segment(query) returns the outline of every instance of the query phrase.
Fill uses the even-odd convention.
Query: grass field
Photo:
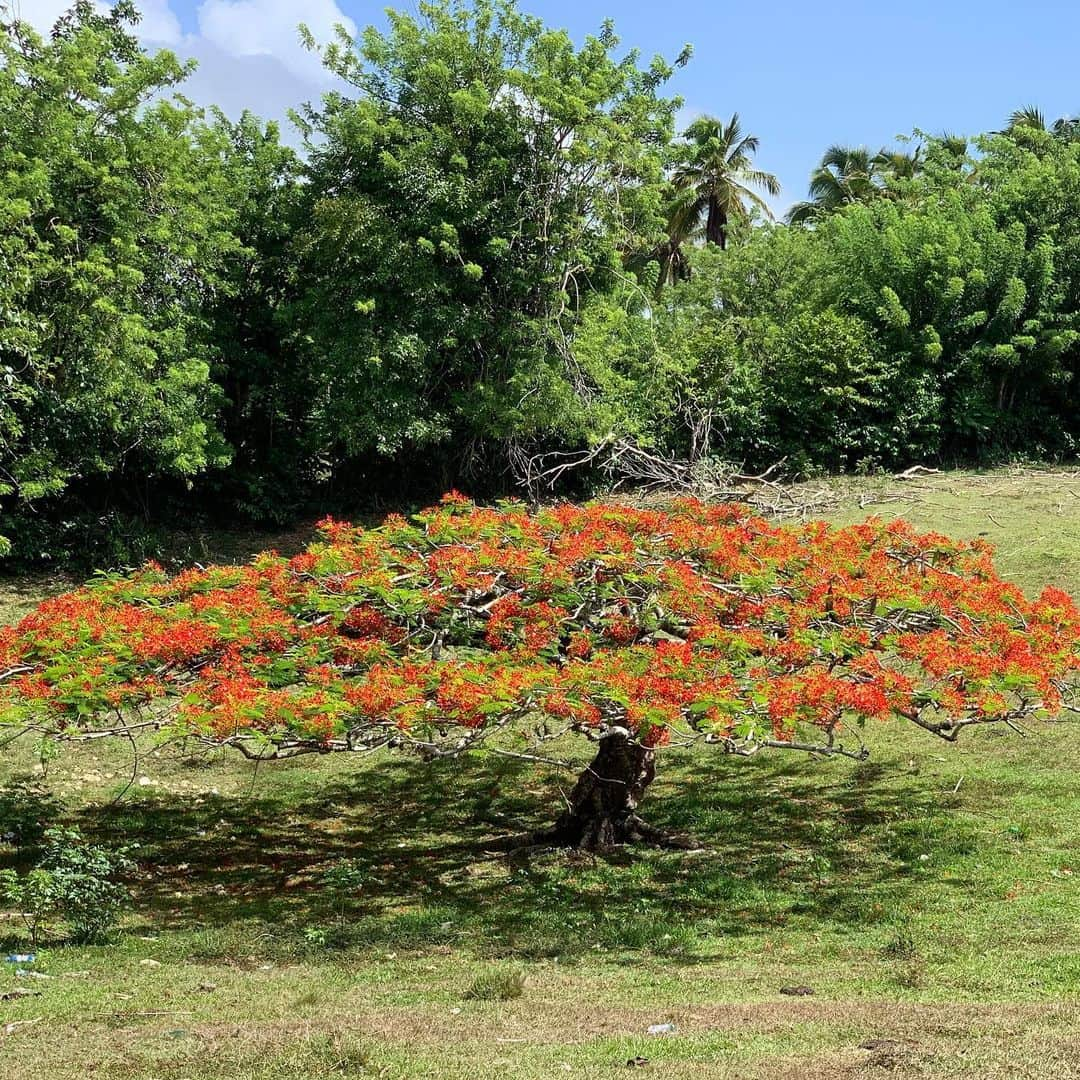
[[[219,753],[92,746],[52,761],[47,775],[69,818],[98,839],[139,844],[134,911],[109,947],[46,947],[32,977],[0,972],[0,1080],[282,1078],[380,1077],[513,1078],[655,1076],[668,1078],[1080,1078],[1080,754],[1075,723],[1042,726],[1026,738],[976,731],[954,746],[888,725],[880,729],[871,762],[815,762],[778,755],[743,762],[699,752],[668,751],[644,809],[656,824],[691,832],[707,844],[706,853],[624,852],[601,858],[554,854],[510,862],[496,850],[498,837],[550,818],[569,774],[503,760],[426,766],[404,759],[300,761],[261,768]],[[1080,475],[1046,470],[837,483],[830,518],[846,522],[875,512],[996,544],[1002,572],[1030,590],[1050,581],[1080,594]],[[0,616],[10,619],[62,580],[3,582]],[[345,899],[322,887],[323,875],[342,859],[354,859],[363,887]],[[5,751],[7,772],[33,767],[31,748],[16,743]],[[477,1000],[477,986],[506,987],[506,1000]],[[6,945],[25,947],[12,920]],[[37,996],[2,999],[14,987]],[[813,995],[780,994],[801,985]]]

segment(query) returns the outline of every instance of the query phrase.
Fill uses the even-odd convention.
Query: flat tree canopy
[[[1034,601],[996,575],[988,547],[877,519],[839,529],[820,522],[777,526],[736,505],[680,501],[663,510],[602,503],[554,506],[533,512],[515,501],[484,508],[453,492],[436,507],[368,529],[327,519],[319,525],[321,539],[293,559],[266,552],[245,566],[195,568],[171,577],[153,562],[132,573],[102,575],[85,587],[45,602],[16,626],[0,630],[0,721],[64,741],[161,730],[234,747],[257,758],[392,748],[434,759],[477,750],[544,760],[540,743],[573,733],[599,745],[547,841],[591,847],[631,840],[664,840],[635,813],[662,747],[702,742],[723,753],[751,755],[768,748],[864,758],[864,732],[894,718],[950,741],[973,725],[1008,725],[1056,714],[1080,661],[1080,613],[1068,594],[1049,587]]]

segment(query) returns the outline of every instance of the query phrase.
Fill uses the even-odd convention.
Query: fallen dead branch
[[[941,470],[921,465],[914,465],[903,471],[893,475],[893,480],[903,481],[912,479],[923,476],[938,474]]]
[[[568,474],[591,466],[609,478],[613,492],[631,489],[645,493],[662,491],[690,495],[709,501],[738,502],[751,506],[757,512],[776,517],[809,517],[835,504],[836,494],[824,485],[816,488],[786,485],[777,479],[784,465],[783,459],[759,474],[745,474],[734,465],[712,458],[700,458],[694,461],[683,460],[650,451],[628,440],[607,440],[589,449],[571,452],[559,451],[530,455],[521,450],[512,455],[512,465],[519,484],[535,502],[553,491]]]

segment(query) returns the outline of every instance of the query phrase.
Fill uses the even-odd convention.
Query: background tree
[[[154,477],[186,477],[227,460],[227,448],[214,427],[220,392],[210,378],[210,359],[202,334],[206,300],[216,294],[220,261],[235,245],[231,210],[222,196],[218,163],[197,147],[197,113],[181,102],[161,99],[188,71],[168,52],[146,55],[128,31],[137,16],[130,2],[123,0],[104,15],[84,0],[60,21],[47,41],[21,22],[0,26],[0,261],[0,373],[6,386],[0,407],[0,520],[25,555],[49,549],[27,508],[59,506],[69,524],[82,512],[100,516],[122,491],[138,504]]]
[[[775,197],[781,192],[779,182],[774,175],[753,167],[753,157],[759,149],[758,136],[743,133],[738,113],[734,113],[727,124],[712,116],[697,117],[684,131],[682,145],[677,149],[678,161],[671,178],[673,197],[669,215],[669,238],[676,249],[700,231],[706,243],[726,249],[731,227],[747,225],[753,208],[768,218],[773,217],[768,204],[755,188]]]
[[[593,451],[621,443],[698,462],[716,455],[766,468],[782,457],[793,470],[901,467],[917,462],[987,462],[1008,454],[1073,455],[1080,440],[1077,335],[1080,331],[1080,190],[1074,122],[1019,109],[1005,132],[965,139],[916,133],[899,151],[831,147],[789,219],[815,228],[746,227],[778,188],[753,162],[759,141],[739,124],[702,116],[674,139],[675,100],[663,92],[674,65],[621,52],[610,24],[580,45],[502,0],[434,3],[323,50],[338,89],[296,117],[308,143],[303,161],[257,118],[204,114],[173,93],[191,69],[167,53],[146,54],[130,32],[137,13],[127,0],[105,11],[83,0],[44,39],[17,22],[0,29],[0,534],[14,539],[20,558],[70,557],[107,566],[141,557],[173,522],[286,522],[319,509],[442,489],[460,476],[492,493],[514,488],[544,453],[590,461],[572,479],[582,491],[607,480]]]
[[[1044,114],[1037,106],[1029,105],[1015,110],[1010,116],[1006,133],[1013,134],[1024,128],[1040,131],[1046,131],[1047,127]]]
[[[351,88],[304,112],[309,164],[301,226],[294,237],[297,288],[287,313],[294,347],[314,386],[306,424],[327,461],[385,474],[391,457],[409,460],[413,479],[501,473],[514,451],[547,440],[578,440],[603,429],[609,418],[599,378],[576,362],[568,344],[586,296],[614,288],[624,276],[623,253],[653,247],[662,235],[662,177],[677,101],[659,94],[673,67],[659,58],[642,67],[635,52],[616,58],[617,40],[609,24],[577,49],[566,33],[550,31],[509,4],[485,2],[422,4],[419,17],[391,12],[389,30],[335,43],[325,51],[327,65]]]
[[[870,468],[922,461],[986,460],[1020,446],[1038,444],[1041,453],[1068,453],[1076,438],[1070,403],[1076,392],[1076,263],[1072,222],[1061,212],[1073,204],[1077,156],[1073,143],[1054,139],[1034,150],[1005,135],[978,139],[978,160],[961,153],[957,139],[923,138],[920,169],[866,204],[851,203],[844,213],[822,217],[814,230],[758,229],[720,263],[690,250],[696,278],[667,292],[662,312],[641,317],[651,320],[658,363],[672,355],[668,331],[679,324],[692,328],[687,366],[697,380],[721,353],[728,383],[742,399],[715,398],[716,447],[725,455],[765,467],[777,459],[834,469]],[[682,445],[673,419],[667,446]]]
[[[1065,116],[1059,118],[1048,124],[1044,113],[1035,105],[1027,105],[1016,110],[1010,115],[1008,124],[1005,129],[997,134],[1001,134],[1037,153],[1044,147],[1054,141],[1070,142],[1080,140],[1080,119]]]
[[[805,223],[849,205],[874,199],[881,194],[880,177],[881,159],[865,148],[834,145],[825,152],[819,165],[812,173],[809,186],[809,200],[794,204],[785,217],[789,224]]]
[[[228,470],[217,470],[199,484],[199,496],[212,505],[220,505],[256,521],[286,522],[300,513],[310,492],[321,480],[321,465],[305,429],[311,402],[316,395],[315,373],[301,365],[285,339],[289,331],[284,313],[296,289],[292,237],[298,226],[303,193],[301,160],[291,148],[282,144],[277,124],[264,124],[247,112],[235,123],[219,113],[200,133],[200,149],[221,162],[220,191],[231,208],[233,241],[219,272],[219,288],[205,302],[208,342],[213,358],[211,374],[223,395],[218,424],[233,453]]]
[[[887,188],[893,182],[913,179],[922,171],[924,163],[923,150],[922,145],[918,145],[912,150],[889,149],[883,148],[875,157],[875,163],[880,170]]]

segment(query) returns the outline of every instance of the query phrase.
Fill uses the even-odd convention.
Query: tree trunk
[[[644,822],[635,812],[655,774],[655,751],[630,740],[626,733],[617,731],[602,738],[595,758],[579,777],[568,798],[568,805],[553,827],[535,836],[533,841],[588,850],[599,850],[626,843],[642,842],[671,847],[694,847],[693,842],[668,835]]]
[[[706,227],[706,241],[719,246],[722,250],[726,250],[727,242],[727,215],[723,206],[714,198],[709,200]]]
[[[663,288],[669,283],[671,275],[671,252],[670,245],[666,243],[660,246],[658,256],[659,267],[658,276],[655,288],[655,296],[658,297],[662,294]]]

